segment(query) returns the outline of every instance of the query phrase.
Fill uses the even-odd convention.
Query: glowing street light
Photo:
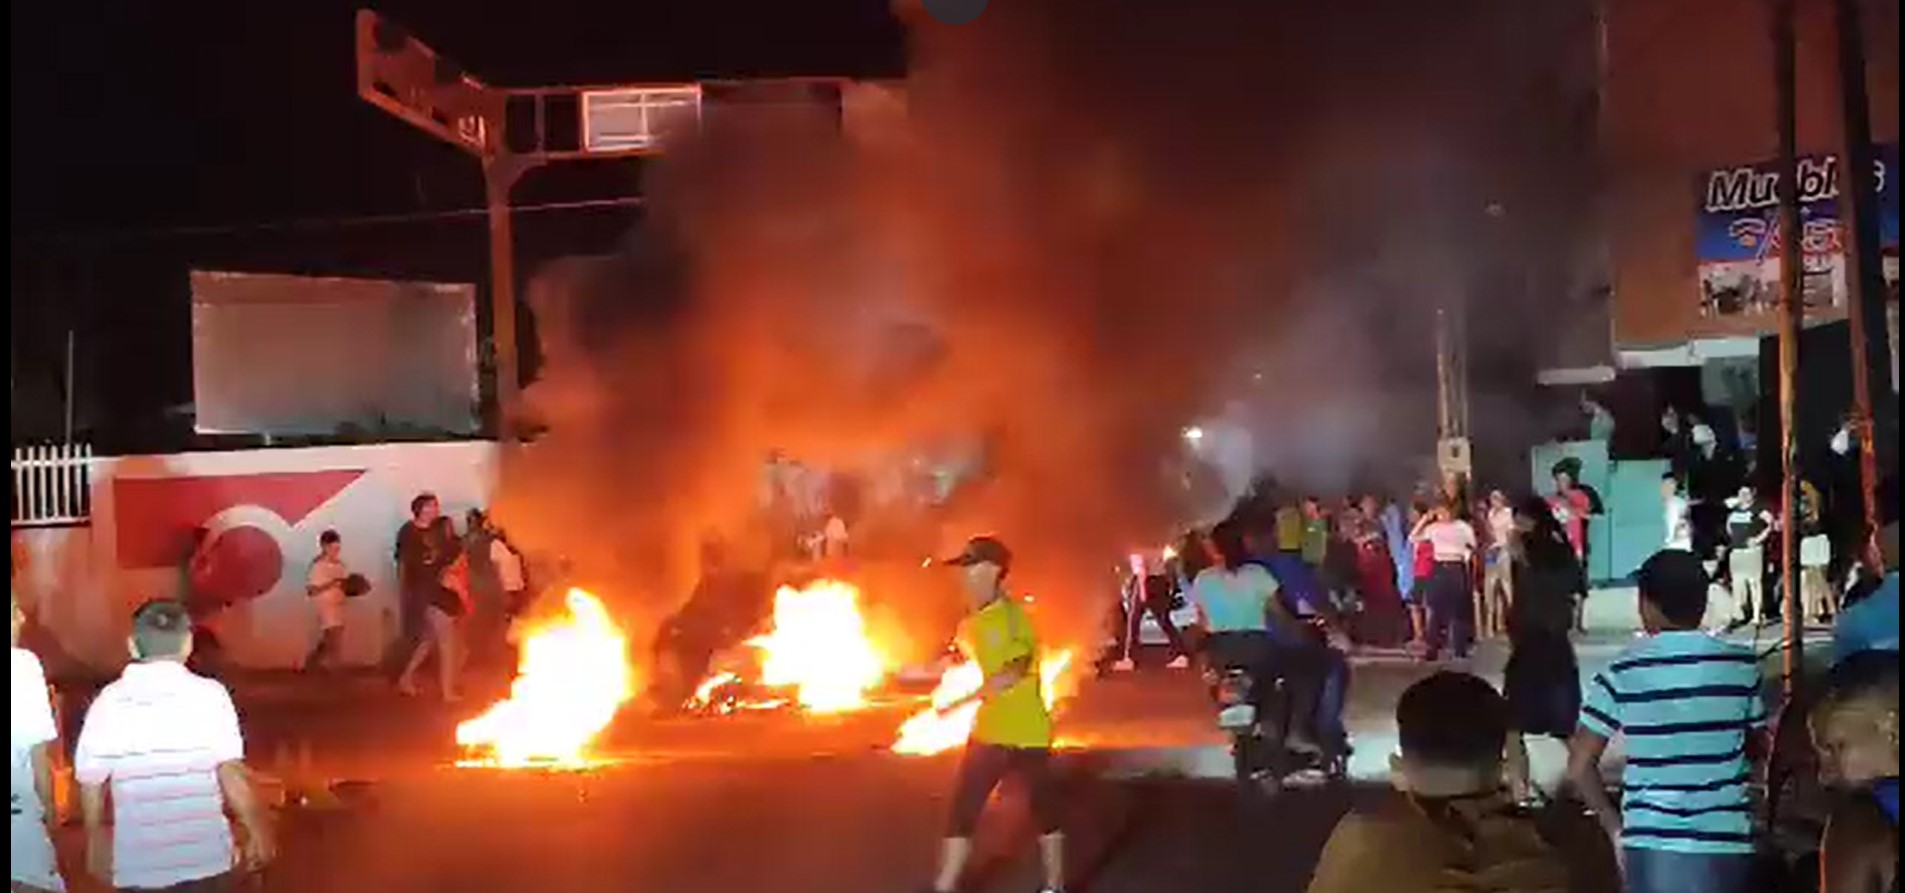
[[[1182,438],[1189,444],[1196,445],[1203,440],[1205,433],[1201,427],[1195,426],[1186,427],[1182,432]]]

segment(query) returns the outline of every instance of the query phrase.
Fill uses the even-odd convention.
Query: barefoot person
[[[943,563],[963,569],[963,585],[973,607],[958,633],[962,648],[980,667],[985,678],[981,686],[968,700],[945,707],[949,711],[977,699],[979,711],[957,775],[949,833],[943,844],[933,893],[954,893],[972,852],[972,839],[983,808],[994,789],[1009,775],[1024,785],[1038,830],[1045,893],[1056,893],[1063,888],[1063,838],[1058,821],[1055,784],[1050,763],[1052,721],[1044,703],[1037,663],[1037,641],[1029,617],[1001,585],[1011,566],[1011,553],[1002,542],[989,536],[971,539],[961,554]]]

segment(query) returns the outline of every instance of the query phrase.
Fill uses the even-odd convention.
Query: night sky
[[[171,448],[190,424],[164,410],[190,401],[189,267],[482,281],[487,267],[482,219],[370,224],[319,221],[481,206],[476,162],[356,98],[351,21],[358,4],[328,1],[12,3],[12,303],[16,438],[56,434],[66,330],[76,333],[80,422],[104,448]],[[581,2],[478,3],[386,2],[374,7],[489,83],[524,86],[790,75],[885,76],[903,70],[904,34],[883,0]],[[627,232],[638,210],[611,208],[520,216],[518,228],[521,270],[553,255],[609,250]],[[517,203],[637,195],[638,162],[574,165],[533,176],[518,190]]]

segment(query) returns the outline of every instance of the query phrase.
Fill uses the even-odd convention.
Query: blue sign
[[[1776,162],[1762,163],[1706,172],[1698,183],[1699,212],[1696,227],[1696,255],[1705,315],[1728,316],[1770,312],[1777,309],[1781,236],[1778,225],[1779,171]],[[1840,192],[1843,161],[1834,155],[1816,155],[1799,158],[1797,167],[1804,296],[1809,311],[1845,308],[1847,262],[1841,224]],[[1899,238],[1898,147],[1894,144],[1876,148],[1874,163],[1881,248],[1889,287],[1895,294]]]

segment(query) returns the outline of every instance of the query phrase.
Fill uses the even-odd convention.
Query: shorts
[[[1832,556],[1830,539],[1822,533],[1804,537],[1800,545],[1800,563],[1803,568],[1825,569],[1830,565]]]
[[[982,811],[994,790],[1009,776],[1023,785],[1034,821],[1041,835],[1056,834],[1060,828],[1057,804],[1056,779],[1051,767],[1051,754],[1048,749],[1011,747],[973,742],[966,748],[956,776],[948,836],[954,838],[972,838]]]

